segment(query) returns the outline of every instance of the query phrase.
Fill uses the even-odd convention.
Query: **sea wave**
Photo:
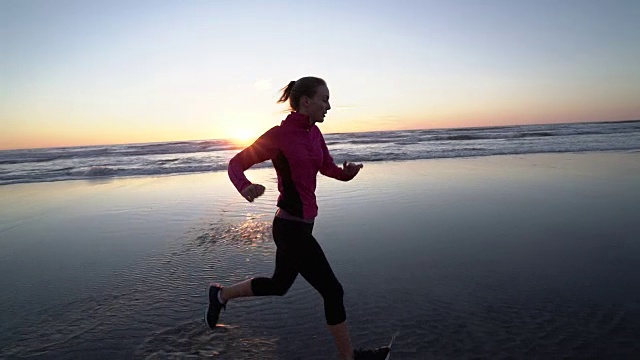
[[[27,174],[6,174],[0,173],[0,185],[5,185],[21,183],[27,183],[50,182],[76,180],[81,180],[104,179],[125,177],[148,176],[161,176],[222,171],[227,171],[227,162],[214,164],[204,164],[188,166],[159,167],[131,168],[122,168],[103,166],[92,166],[88,168],[77,168],[51,169],[39,172]],[[254,168],[259,168],[271,166],[268,162],[254,166]]]
[[[81,147],[63,148],[12,150],[0,151],[0,165],[8,165],[34,163],[45,163],[63,160],[95,158],[160,155],[173,154],[181,154],[235,150],[239,149],[240,146],[228,140],[209,140],[207,141],[197,141],[170,143],[136,144],[104,146],[94,147]]]
[[[638,151],[640,147],[640,121],[620,123],[537,125],[467,129],[421,130],[340,134],[326,134],[325,138],[335,162],[340,165],[343,161],[367,162],[525,154],[600,151]],[[228,162],[240,147],[227,140],[208,140],[204,141],[186,141],[167,143],[137,144],[68,148],[39,149],[0,151],[0,185],[23,183],[142,176],[157,176],[227,170]],[[271,166],[270,162],[265,162],[255,167]]]

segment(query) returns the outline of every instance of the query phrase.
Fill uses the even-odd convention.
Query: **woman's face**
[[[307,98],[309,101],[305,101],[306,109],[306,114],[309,115],[311,121],[319,123],[322,123],[327,112],[331,107],[329,103],[329,91],[327,87],[323,85],[316,88],[316,92],[314,98]]]

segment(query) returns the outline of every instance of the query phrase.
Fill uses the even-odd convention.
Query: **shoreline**
[[[454,160],[466,160],[490,158],[528,157],[533,156],[556,155],[554,156],[569,155],[610,154],[630,155],[640,153],[640,149],[635,149],[631,150],[609,150],[587,151],[563,152],[541,152],[529,153],[481,155],[477,156],[460,156],[429,158],[406,159],[400,160],[371,160],[362,162],[365,164],[378,164],[402,162],[425,161]],[[176,173],[145,175],[135,175],[111,177],[109,176],[102,176],[90,178],[85,178],[62,180],[35,181],[0,184],[0,189],[7,186],[37,184],[76,182],[82,182],[92,184],[96,184],[109,183],[114,181],[132,179],[149,179],[179,176],[200,175],[205,174],[226,172],[227,168],[221,169],[214,169],[213,170]],[[250,171],[260,169],[272,169],[272,165],[267,161],[248,170]]]

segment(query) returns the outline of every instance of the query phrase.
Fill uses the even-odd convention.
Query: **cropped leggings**
[[[275,271],[271,278],[261,277],[254,278],[251,282],[251,288],[254,296],[284,295],[292,285],[299,274],[317,290],[323,296],[325,317],[328,325],[336,325],[346,321],[346,316],[343,301],[343,289],[333,272],[320,246],[312,234],[313,224],[292,220],[288,220],[276,217],[273,223],[273,236],[277,247]]]

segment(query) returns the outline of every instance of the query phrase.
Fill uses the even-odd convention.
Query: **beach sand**
[[[359,176],[348,184],[320,176],[317,193],[320,210],[314,231],[345,290],[345,304],[354,344],[358,347],[380,347],[398,330],[393,359],[505,358],[634,358],[640,354],[640,240],[640,152],[572,153],[367,163]],[[336,359],[333,341],[324,324],[322,299],[300,276],[286,296],[247,299],[231,302],[221,317],[222,326],[211,332],[201,320],[206,304],[205,289],[210,280],[228,284],[254,276],[272,274],[275,250],[271,237],[271,225],[277,193],[274,169],[248,170],[247,177],[268,187],[264,196],[250,204],[240,197],[223,172],[148,178],[128,178],[0,186],[0,358],[26,357],[111,359],[116,358],[198,358],[210,355],[225,359]]]

